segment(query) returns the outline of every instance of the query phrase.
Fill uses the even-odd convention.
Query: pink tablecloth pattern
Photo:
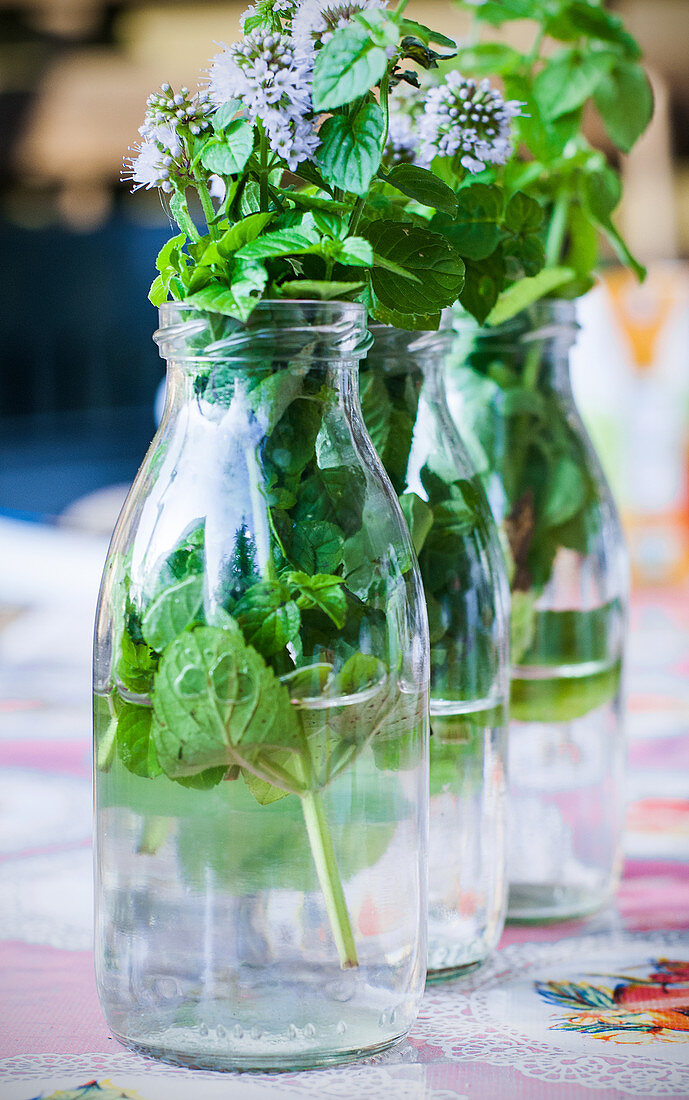
[[[537,928],[507,928],[496,958],[471,977],[428,990],[417,1025],[406,1042],[383,1056],[352,1066],[308,1073],[239,1075],[197,1073],[145,1060],[124,1050],[108,1033],[96,999],[91,952],[91,816],[89,670],[91,620],[104,543],[100,540],[0,520],[0,532],[14,553],[0,570],[0,947],[3,978],[0,996],[0,1100],[28,1100],[98,1082],[74,1095],[86,1100],[132,1095],[144,1100],[286,1097],[338,1097],[367,1100],[395,1094],[396,1100],[458,1100],[462,1097],[595,1098],[689,1096],[689,592],[639,592],[634,599],[629,687],[629,768],[625,874],[614,908],[588,920]],[[43,561],[46,568],[39,578],[26,574]]]

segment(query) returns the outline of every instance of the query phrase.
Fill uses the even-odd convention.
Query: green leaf
[[[386,177],[386,181],[404,194],[422,204],[449,214],[454,214],[457,208],[457,198],[452,189],[427,170],[412,164],[401,164],[392,168]]]
[[[477,8],[471,0],[472,6],[469,10],[481,20],[498,26],[509,20],[536,18],[538,14],[534,9],[534,0],[487,0]]]
[[[440,312],[429,314],[400,313],[387,307],[375,300],[370,312],[373,319],[384,324],[410,331],[418,331],[437,330],[440,324],[441,316]]]
[[[151,284],[148,295],[149,300],[153,305],[157,307],[164,303],[168,297],[168,285],[161,275],[158,275]]]
[[[357,653],[347,660],[338,674],[338,685],[343,694],[353,694],[364,691],[383,682],[386,678],[386,669],[382,661],[372,655]]]
[[[334,523],[324,520],[301,520],[294,525],[290,557],[301,569],[313,573],[332,573],[341,564],[344,541],[341,529]]]
[[[270,657],[283,650],[286,645],[295,638],[299,630],[301,618],[298,606],[282,585],[269,581],[260,581],[247,590],[234,607],[233,614],[242,630],[245,640],[265,657]]]
[[[364,232],[377,255],[396,264],[416,280],[374,266],[372,276],[373,290],[382,304],[401,313],[432,314],[456,301],[464,282],[464,263],[454,248],[439,234],[400,222],[382,220],[368,224]]]
[[[403,18],[399,23],[400,35],[411,35],[419,39],[426,44],[433,43],[447,48],[456,49],[456,42],[452,39],[417,22],[411,19]]]
[[[167,241],[160,250],[156,259],[156,268],[159,272],[164,273],[171,267],[176,271],[179,271],[179,266],[177,260],[177,255],[186,242],[187,238],[185,233],[181,233],[174,236]]]
[[[145,642],[138,643],[133,641],[126,630],[122,635],[120,656],[116,668],[116,677],[126,689],[137,694],[146,694],[150,691],[153,681],[153,676],[158,663],[158,657]]]
[[[474,260],[484,259],[493,253],[498,244],[502,234],[501,225],[504,207],[504,197],[500,188],[490,185],[477,183],[460,190],[456,198],[456,213],[452,219],[444,215],[437,215],[431,222],[431,228],[443,234],[451,243],[462,257]]]
[[[599,53],[583,55],[577,50],[566,50],[556,55],[553,59],[548,61],[536,78],[534,84],[535,98],[545,119],[553,120],[557,119],[581,107],[592,95],[614,62],[614,55],[607,53]]]
[[[266,270],[260,264],[250,263],[235,263],[233,270],[233,281],[231,289],[215,278],[209,284],[185,299],[186,303],[200,309],[245,320],[257,303],[268,278]]]
[[[333,253],[336,257],[338,262],[346,265],[370,267],[374,261],[374,255],[370,243],[362,237],[355,236],[346,238],[343,242],[332,242],[339,247],[333,249]]]
[[[237,119],[226,126],[222,134],[222,138],[218,137],[208,140],[201,155],[201,161],[204,167],[210,171],[224,176],[238,174],[242,172],[253,150],[254,144],[254,126],[245,119]]]
[[[118,756],[125,768],[136,775],[147,778],[160,775],[162,770],[157,760],[151,734],[151,727],[153,712],[150,707],[127,703],[122,706],[117,718],[117,731],[116,736]]]
[[[654,105],[653,92],[649,81],[642,67],[631,62],[619,60],[603,78],[595,90],[594,101],[610,138],[623,152],[629,152],[648,125],[653,115]]]
[[[247,760],[260,778],[268,778],[261,769],[265,750],[272,748],[297,749],[300,738],[299,723],[287,691],[255,650],[245,644],[236,623],[225,628],[202,626],[196,627],[177,638],[167,650],[156,675],[153,703],[154,716],[152,730],[158,760],[166,775],[174,779],[233,765],[246,766]]]
[[[342,629],[345,623],[347,615],[347,604],[341,577],[327,574],[315,574],[311,576],[303,572],[292,572],[285,573],[284,580],[291,586],[299,588],[299,595],[297,599],[297,605],[302,611],[318,608],[324,612],[333,622],[338,629]]]
[[[296,191],[292,189],[275,188],[280,196],[307,210],[316,211],[321,211],[332,214],[347,214],[351,209],[349,204],[338,202],[331,198],[312,194],[308,191]],[[299,172],[301,172],[302,165],[299,165]]]
[[[222,132],[235,121],[237,113],[243,109],[243,105],[241,100],[232,98],[221,105],[211,114],[211,120],[214,131],[218,132]]]
[[[420,553],[427,536],[433,525],[433,511],[426,502],[414,492],[409,492],[399,496],[399,502],[412,538],[414,549],[417,555]]]
[[[243,218],[224,233],[220,239],[215,243],[220,256],[226,259],[233,253],[260,236],[263,230],[275,217],[275,212],[258,212],[247,216]]]
[[[580,511],[585,501],[586,487],[578,462],[567,456],[563,456],[549,467],[545,490],[545,494],[539,519],[544,526],[551,527],[558,526],[566,522]]]
[[[387,65],[387,57],[385,48],[373,44],[369,31],[363,26],[351,24],[337,30],[326,44],[318,53],[315,64],[312,96],[314,111],[319,112],[328,111],[352,101],[368,93],[384,75]]]
[[[467,260],[465,284],[460,295],[460,301],[464,309],[483,324],[497,301],[506,278],[504,258],[497,252],[479,261]]]
[[[463,73],[478,76],[484,76],[503,75],[519,69],[523,63],[522,55],[513,47],[500,43],[486,43],[477,44],[460,50],[457,56],[457,64]]]
[[[641,54],[640,48],[632,36],[625,30],[621,19],[605,9],[593,5],[586,0],[569,0],[563,11],[546,22],[546,32],[556,37],[576,39],[583,35],[619,46],[632,58],[638,58]]]
[[[552,267],[545,269],[535,276],[523,279],[513,285],[503,292],[487,318],[487,324],[493,326],[501,324],[532,304],[549,294],[572,279],[575,274],[572,269],[564,267]]]
[[[326,301],[331,300],[348,300],[363,290],[366,284],[362,282],[355,283],[349,282],[306,280],[292,280],[279,285],[276,289],[281,297],[299,299],[313,299]]]
[[[605,167],[598,171],[589,173],[582,179],[581,196],[583,204],[592,219],[605,234],[622,262],[628,265],[641,281],[645,276],[645,269],[632,254],[617,228],[612,221],[611,214],[618,204],[621,196],[621,184],[617,175],[611,168]]]
[[[367,102],[353,115],[334,115],[326,119],[319,131],[321,142],[316,154],[317,163],[325,180],[333,186],[358,195],[365,195],[372,179],[380,165],[384,124],[384,115],[378,103]]]
[[[147,609],[142,620],[142,630],[145,640],[154,650],[161,651],[192,623],[198,622],[203,602],[203,577],[197,574],[188,577],[177,584],[163,590],[152,602]]]
[[[538,231],[541,227],[544,216],[542,208],[536,199],[522,192],[516,192],[510,199],[505,210],[504,224],[507,230],[516,235],[522,235]]]
[[[245,259],[258,260],[274,258],[285,256],[305,254],[311,251],[318,240],[316,235],[303,230],[291,229],[283,229],[268,233],[245,245],[238,251],[237,255]]]

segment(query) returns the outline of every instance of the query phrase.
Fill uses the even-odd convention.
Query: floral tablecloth
[[[0,518],[0,951],[4,974],[0,996],[0,1100],[31,1100],[68,1089],[83,1100],[135,1096],[143,1100],[202,1100],[230,1096],[239,1100],[287,1097],[339,1097],[366,1100],[393,1095],[399,1100],[457,1100],[462,1097],[592,1098],[689,1096],[689,592],[657,590],[635,594],[630,668],[629,763],[625,874],[615,907],[589,920],[551,926],[507,929],[495,960],[468,978],[428,990],[411,1037],[396,1049],[363,1063],[336,1069],[275,1075],[197,1073],[148,1061],[125,1051],[109,1034],[99,1010],[92,971],[91,912],[90,644],[95,597],[106,546],[102,538]]]

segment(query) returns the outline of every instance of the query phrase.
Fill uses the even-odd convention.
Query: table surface
[[[91,897],[90,655],[93,611],[106,544],[102,537],[0,518],[0,951],[5,975],[0,996],[0,1098],[26,1100],[93,1083],[75,1095],[100,1100],[132,1095],[144,1100],[289,1097],[379,1098],[394,1093],[396,1100],[457,1100],[461,1097],[597,1098],[689,1095],[689,592],[657,590],[634,595],[629,674],[629,758],[625,872],[614,907],[587,920],[540,927],[507,928],[495,959],[469,977],[427,990],[418,1021],[407,1040],[388,1053],[348,1067],[289,1074],[209,1074],[167,1066],[129,1054],[110,1036],[98,1007],[92,968]],[[612,990],[623,980],[650,979],[673,991],[671,1011],[665,1003],[638,1012],[605,1007]]]

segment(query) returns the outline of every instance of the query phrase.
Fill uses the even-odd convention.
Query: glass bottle
[[[511,587],[512,678],[509,747],[509,918],[524,921],[571,918],[595,911],[613,896],[620,872],[624,747],[621,686],[628,584],[626,556],[620,524],[607,483],[573,400],[567,356],[576,336],[575,310],[572,302],[545,300],[500,326],[481,329],[458,315],[455,319],[457,338],[446,372],[449,406],[483,481],[496,519],[503,533]]]
[[[132,1048],[170,1061],[213,1069],[322,1066],[382,1050],[404,1036],[416,1016],[423,990],[426,956],[426,905],[428,638],[422,591],[409,537],[397,501],[363,427],[358,396],[358,362],[368,343],[363,306],[350,303],[264,301],[244,323],[170,302],[162,307],[157,341],[169,367],[164,417],[118,520],[107,560],[97,615],[94,668],[96,789],[96,965],[100,1000],[113,1035]]]
[[[418,557],[426,596],[431,642],[431,704],[429,876],[429,980],[453,976],[481,964],[495,947],[503,928],[506,898],[504,843],[506,704],[509,692],[507,587],[497,531],[481,485],[448,413],[443,385],[442,362],[452,338],[451,331],[411,333],[378,324],[371,327],[375,342],[361,368],[360,387],[365,422],[400,500]]]

